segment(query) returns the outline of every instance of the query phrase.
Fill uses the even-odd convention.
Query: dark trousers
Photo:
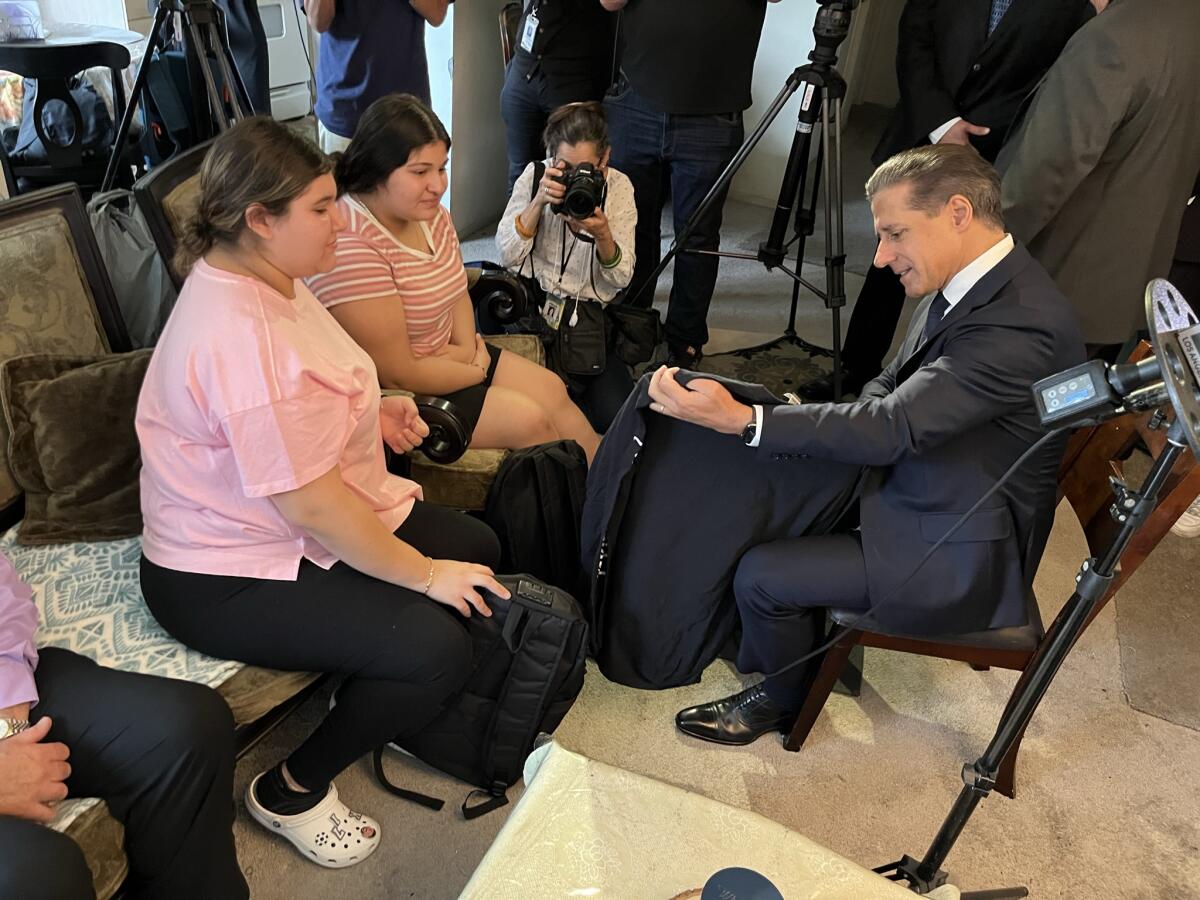
[[[536,60],[523,53],[517,53],[508,65],[500,99],[500,110],[506,129],[508,168],[508,195],[512,193],[513,185],[528,163],[546,158],[547,150],[542,137],[549,114],[555,109],[567,103],[599,99],[594,73],[582,67],[575,77],[564,75],[551,79],[546,78]]]
[[[870,380],[882,371],[887,352],[892,342],[905,300],[904,287],[890,268],[878,268],[872,265],[868,270],[851,315],[842,356],[844,368],[862,381]]]
[[[53,722],[48,741],[65,743],[70,751],[69,796],[104,798],[112,814],[123,824],[130,870],[126,898],[232,898],[248,898],[248,887],[238,867],[233,838],[233,719],[224,701],[213,690],[193,683],[110,670],[64,649],[42,648],[35,677],[40,698],[30,719],[50,716]],[[90,876],[81,853],[70,839],[32,823],[0,816],[0,897],[72,899],[93,896]]]
[[[812,651],[825,637],[825,610],[830,607],[866,609],[869,605],[865,564],[857,533],[846,533],[785,539],[755,546],[744,554],[735,573],[734,590],[742,625],[742,639],[737,661],[739,671],[771,673]],[[819,663],[818,657],[764,681],[767,694],[785,709],[795,710],[801,707],[809,680]]]
[[[635,386],[629,368],[610,349],[607,354],[604,371],[594,376],[572,377],[568,385],[572,397],[597,433],[604,435]]]
[[[326,570],[304,559],[295,582],[196,574],[164,569],[142,558],[142,590],[152,614],[174,638],[209,655],[276,669],[335,673],[345,676],[336,706],[287,760],[290,773],[304,788],[320,790],[357,758],[390,740],[418,732],[437,716],[445,700],[461,687],[471,670],[472,646],[464,621],[457,612],[420,594],[368,576],[340,562]],[[429,556],[497,566],[501,552],[495,534],[478,519],[419,501],[395,535]]]
[[[635,236],[636,263],[627,296],[643,308],[652,305],[655,285],[646,283],[661,259],[661,216],[668,190],[672,196],[674,227],[677,238],[740,146],[744,136],[741,111],[710,115],[681,115],[658,112],[624,80],[605,99],[613,167],[626,174],[633,184],[638,218]],[[673,282],[665,327],[668,345],[702,348],[708,338],[706,320],[718,273],[718,257],[684,252],[675,257]],[[724,192],[697,223],[683,250],[718,250],[725,196]]]

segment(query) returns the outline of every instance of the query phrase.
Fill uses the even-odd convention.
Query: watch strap
[[[13,736],[29,728],[30,724],[28,720],[12,717],[2,717],[0,720],[0,741]]]

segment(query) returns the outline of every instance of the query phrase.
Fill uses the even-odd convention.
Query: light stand
[[[821,0],[813,31],[817,43],[809,55],[810,63],[795,69],[758,124],[698,206],[655,269],[629,302],[634,303],[656,281],[678,252],[761,261],[769,271],[778,268],[793,280],[789,320],[784,334],[770,342],[736,351],[745,356],[785,344],[802,348],[813,354],[832,355],[835,395],[841,395],[841,308],[845,305],[841,149],[841,105],[846,93],[846,83],[835,67],[838,47],[848,34],[851,13],[860,0]],[[800,113],[768,238],[754,254],[689,249],[684,246],[700,220],[716,202],[793,94],[802,88]],[[822,299],[832,316],[832,350],[826,350],[802,340],[795,331],[800,285]],[[820,289],[803,278],[802,269],[806,239],[813,234],[823,163],[828,159],[829,165],[824,167],[825,289]],[[810,199],[804,202],[814,125],[821,123],[821,141],[817,155]],[[798,204],[792,241],[784,242],[792,209]],[[784,264],[791,242],[796,242],[795,272]]]
[[[1188,447],[1200,459],[1200,325],[1182,297],[1168,282],[1158,278],[1146,290],[1147,317],[1155,356],[1136,364],[1110,367],[1096,360],[1033,385],[1043,424],[1095,423],[1131,411],[1157,410],[1151,426],[1161,428],[1171,407],[1176,415],[1168,428],[1166,445],[1139,489],[1133,491],[1117,478],[1111,479],[1116,498],[1111,511],[1120,528],[1102,557],[1085,560],[1076,578],[1077,590],[1060,612],[1016,686],[990,744],[979,759],[962,767],[963,788],[925,856],[920,861],[906,855],[896,862],[874,869],[892,880],[906,882],[916,894],[925,894],[947,882],[948,874],[940,868],[976,807],[992,791],[1001,763],[1024,730],[1062,664],[1110,586],[1117,563],[1136,532],[1157,505],[1161,489],[1177,460]],[[1026,887],[964,893],[960,896],[977,900],[1004,900],[1028,896]]]
[[[211,0],[161,0],[157,8],[143,56],[138,68],[129,101],[119,126],[100,191],[110,190],[114,182],[133,117],[146,89],[148,66],[155,52],[165,48],[167,17],[175,13],[180,14],[185,34],[185,44],[190,76],[198,69],[211,117],[207,126],[211,138],[212,121],[221,132],[247,115],[253,108],[229,46],[223,15]],[[229,90],[228,104],[223,96],[210,64],[210,57],[215,60],[223,84]],[[206,121],[203,116],[196,116],[202,123]]]

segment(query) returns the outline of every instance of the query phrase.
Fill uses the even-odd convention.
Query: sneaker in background
[[[1200,537],[1200,497],[1197,497],[1172,527],[1171,531],[1178,536],[1186,538],[1193,538]]]

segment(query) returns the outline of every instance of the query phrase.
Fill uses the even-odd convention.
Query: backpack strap
[[[506,789],[502,783],[490,790],[475,790],[470,792],[461,805],[460,810],[465,820],[472,820],[507,805],[509,801],[506,794]],[[470,807],[471,799],[477,797],[487,797],[483,802]]]
[[[441,809],[444,805],[444,801],[416,792],[403,789],[393,784],[388,778],[384,770],[382,761],[383,747],[376,749],[373,754],[373,765],[376,776],[381,785],[393,795],[436,811]]]

